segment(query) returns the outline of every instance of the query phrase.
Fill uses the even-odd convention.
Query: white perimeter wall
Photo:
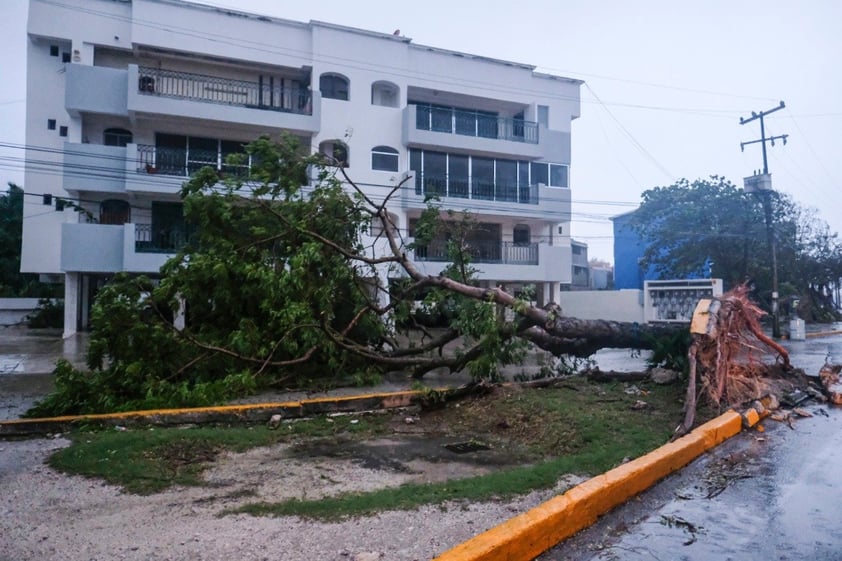
[[[588,320],[595,319],[628,322],[644,323],[643,291],[635,289],[633,290],[605,291],[578,291],[560,292],[559,301],[563,315]]]

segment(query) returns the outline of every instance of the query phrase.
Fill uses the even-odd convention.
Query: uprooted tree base
[[[711,300],[707,312],[707,321],[697,316],[691,328],[693,339],[688,352],[689,362],[689,372],[684,422],[676,429],[676,435],[682,435],[691,429],[694,423],[697,399],[697,376],[701,384],[701,390],[706,399],[716,405],[738,405],[760,397],[774,390],[775,380],[793,379],[799,372],[790,365],[788,351],[765,334],[760,324],[760,317],[765,313],[750,301],[748,286],[740,285],[722,296]],[[774,363],[763,362],[770,355],[775,359]]]

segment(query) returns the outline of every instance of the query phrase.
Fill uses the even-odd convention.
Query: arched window
[[[108,199],[100,202],[100,213],[99,224],[120,225],[131,222],[131,215],[130,206],[127,201],[115,199]]]
[[[349,100],[349,80],[345,77],[339,74],[329,73],[320,75],[320,91],[322,98],[328,99]]]
[[[377,146],[372,149],[371,156],[371,166],[373,170],[396,172],[399,170],[399,154],[396,149],[386,146]]]
[[[328,165],[334,166],[349,167],[349,151],[347,145],[343,142],[339,140],[328,140],[320,143],[319,148],[319,153],[325,157],[326,163]]]
[[[121,128],[107,128],[103,134],[103,143],[107,146],[114,146],[125,147],[127,144],[132,143],[133,137],[132,132]]]
[[[378,81],[371,84],[371,103],[374,105],[389,107],[399,107],[399,97],[400,89],[396,84],[386,81]]]
[[[531,237],[530,226],[522,224],[514,225],[513,234],[513,245],[527,245],[531,242]]]

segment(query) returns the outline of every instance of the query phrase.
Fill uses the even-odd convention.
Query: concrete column
[[[551,302],[558,303],[557,295],[555,291],[557,283],[551,282],[545,282],[543,288],[543,299],[544,301],[539,304],[545,305]]]
[[[63,337],[67,338],[76,334],[77,330],[77,320],[79,309],[80,277],[80,273],[74,272],[65,274],[64,315],[64,328]]]

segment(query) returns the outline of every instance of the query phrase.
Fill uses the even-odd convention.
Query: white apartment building
[[[556,300],[560,290],[571,284],[570,189],[571,121],[579,116],[581,81],[536,72],[532,66],[414,44],[410,38],[313,21],[302,23],[175,0],[30,0],[28,27],[25,201],[21,271],[36,273],[65,285],[65,336],[87,327],[90,304],[98,288],[117,271],[155,275],[186,237],[178,190],[190,174],[206,164],[224,170],[224,157],[261,135],[295,134],[307,147],[345,159],[348,174],[374,198],[382,197],[408,173],[411,177],[389,207],[403,234],[410,237],[429,193],[440,195],[442,210],[469,210],[480,224],[472,244],[481,283],[502,284],[513,290],[533,284],[539,303]],[[432,243],[412,257],[428,273],[438,273],[444,266],[443,244]]]

